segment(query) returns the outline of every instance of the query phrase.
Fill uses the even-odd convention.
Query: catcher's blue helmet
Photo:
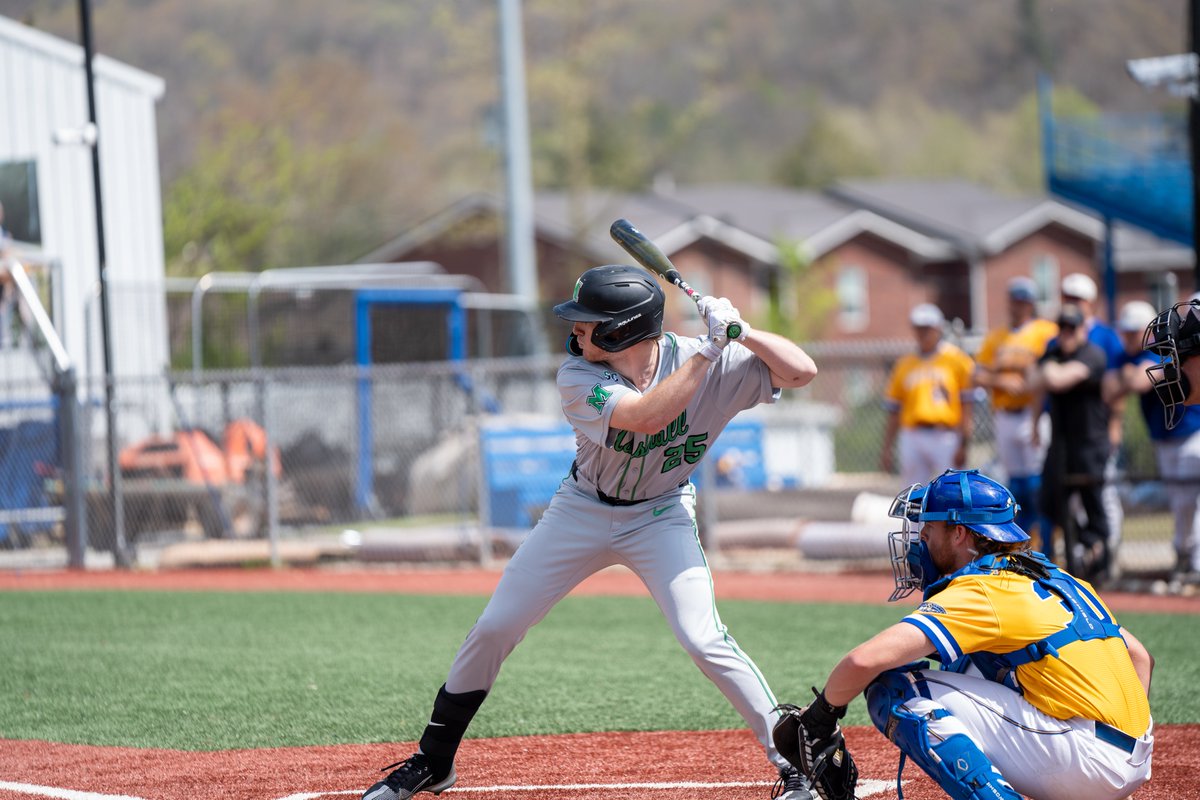
[[[1009,543],[1029,540],[1030,536],[1014,521],[1019,508],[1011,492],[998,482],[974,470],[948,470],[927,485],[920,506],[919,521],[945,521],[963,526],[991,540]]]

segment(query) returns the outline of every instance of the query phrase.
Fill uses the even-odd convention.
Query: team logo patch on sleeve
[[[592,394],[587,398],[586,403],[595,409],[598,413],[602,412],[603,407],[611,395],[611,391],[604,389],[599,383],[592,387]]]
[[[924,602],[917,608],[917,613],[925,612],[924,613],[942,614],[946,613],[945,609],[936,603],[928,602]]]

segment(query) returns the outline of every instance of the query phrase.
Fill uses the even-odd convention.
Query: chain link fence
[[[160,375],[118,378],[111,389],[118,429],[118,481],[108,475],[103,379],[86,374],[77,389],[76,454],[64,450],[64,383],[46,343],[35,335],[0,354],[0,547],[8,552],[0,565],[62,564],[71,557],[70,503],[77,502],[87,564],[130,562],[179,551],[182,546],[227,543],[241,561],[288,560],[302,543],[306,558],[488,561],[509,554],[539,515],[570,465],[575,439],[562,417],[553,378],[561,357],[473,358],[355,366],[195,369],[187,359],[174,359],[183,368]],[[880,402],[891,365],[912,343],[899,341],[856,344],[815,343],[808,347],[822,371],[809,388],[787,393],[782,402],[743,413],[726,430],[699,472],[702,534],[714,550],[748,547],[798,549],[811,558],[885,557],[883,503],[899,489],[897,478],[877,472],[886,415]],[[1173,565],[1172,524],[1155,471],[1153,451],[1134,402],[1129,404],[1118,485],[1125,513],[1122,563],[1131,571],[1167,570]],[[969,464],[999,477],[987,397],[979,397]],[[820,524],[836,546],[826,552],[816,546]]]

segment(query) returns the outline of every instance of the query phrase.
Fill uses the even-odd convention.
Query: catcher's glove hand
[[[772,729],[773,741],[778,752],[812,781],[813,787],[823,800],[853,800],[859,770],[846,746],[838,721],[845,714],[846,706],[831,706],[815,688],[816,700],[804,709],[791,704],[781,704],[774,709],[782,714]]]

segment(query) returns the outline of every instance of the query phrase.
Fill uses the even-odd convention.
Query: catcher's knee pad
[[[971,738],[963,732],[950,732],[945,729],[961,728],[946,709],[938,705],[924,694],[921,679],[915,673],[893,670],[879,676],[866,690],[868,711],[875,726],[908,757],[914,761],[954,800],[1022,800]],[[939,728],[937,744],[932,744],[929,735],[931,724]]]
[[[893,708],[908,699],[916,695],[916,691],[912,672],[901,670],[890,670],[879,675],[867,688],[864,693],[869,716],[878,730],[890,739],[892,738],[888,730]]]

